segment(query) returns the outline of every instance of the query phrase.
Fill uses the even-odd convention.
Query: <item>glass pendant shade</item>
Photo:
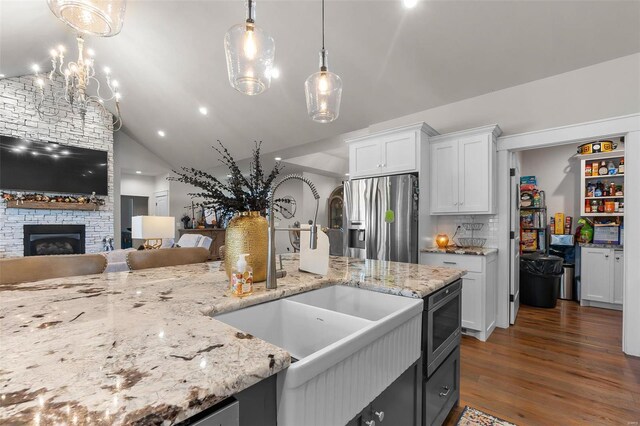
[[[271,83],[271,71],[273,66],[275,53],[275,43],[272,37],[254,22],[255,12],[255,1],[247,1],[247,22],[232,26],[225,35],[224,42],[229,82],[233,88],[247,95],[257,95],[268,89]]]
[[[122,29],[126,7],[126,0],[47,0],[49,7],[56,17],[80,33],[97,36],[108,37],[118,34]]]
[[[321,123],[327,123],[338,119],[341,100],[342,90],[342,82],[339,76],[329,71],[327,67],[327,52],[324,50],[320,52],[320,71],[315,73],[308,77],[305,83],[305,89],[308,114],[312,120]]]

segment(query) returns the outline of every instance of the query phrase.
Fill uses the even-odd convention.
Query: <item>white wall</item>
[[[521,152],[521,176],[533,175],[537,176],[537,185],[539,189],[545,191],[547,210],[549,219],[556,213],[563,213],[573,217],[572,231],[576,227],[576,222],[580,215],[580,161],[575,157],[577,145],[571,144],[525,151]]]

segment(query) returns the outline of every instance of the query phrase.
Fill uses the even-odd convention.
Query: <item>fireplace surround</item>
[[[56,225],[24,225],[24,256],[54,255],[71,254],[85,254],[85,225]]]

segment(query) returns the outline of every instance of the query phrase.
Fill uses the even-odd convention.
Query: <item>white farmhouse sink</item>
[[[287,350],[298,361],[278,374],[278,425],[283,426],[316,426],[346,424],[420,357],[422,300],[390,295],[345,286],[334,286],[216,316],[221,321]]]

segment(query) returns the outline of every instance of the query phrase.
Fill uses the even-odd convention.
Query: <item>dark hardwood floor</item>
[[[450,415],[445,424],[454,426],[465,405],[473,407],[520,425],[568,425],[575,424],[640,425],[640,358],[625,356],[621,350],[622,328],[622,312],[581,306],[577,302],[559,301],[556,309],[545,309],[521,306],[515,326],[505,329],[497,328],[485,344],[471,337],[463,336],[461,355],[461,404]]]

